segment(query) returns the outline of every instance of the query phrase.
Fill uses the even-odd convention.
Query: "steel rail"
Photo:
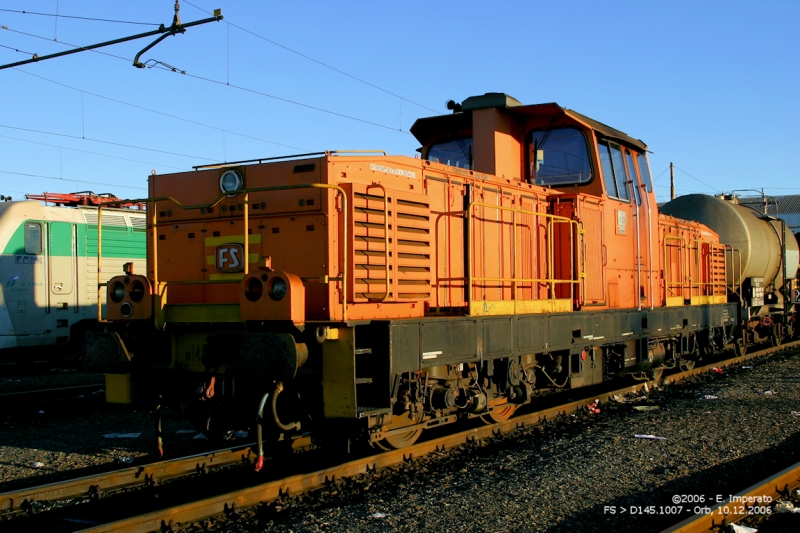
[[[708,533],[718,531],[720,527],[724,527],[742,520],[750,515],[748,509],[757,506],[770,506],[771,502],[800,487],[800,462],[793,465],[761,482],[750,487],[739,493],[725,502],[720,503],[710,508],[707,513],[695,515],[673,526],[662,531],[662,533]],[[753,506],[743,502],[754,502]]]
[[[455,447],[489,437],[512,432],[560,416],[566,416],[586,408],[587,398],[597,398],[601,404],[609,401],[614,395],[638,392],[648,386],[647,381],[637,384],[531,413],[519,415],[509,420],[426,441],[406,448],[385,452],[311,473],[296,475],[235,491],[81,530],[81,533],[96,533],[112,531],[123,533],[170,530],[182,524],[192,523],[237,509],[280,498],[289,494],[296,494],[324,487],[338,477],[350,477],[397,465],[434,452]],[[653,382],[656,386],[676,382],[694,375],[709,372],[716,367],[727,366],[751,359],[768,355],[787,348],[800,346],[800,340],[783,345],[671,375]]]
[[[169,479],[207,471],[208,469],[250,461],[254,458],[251,443],[232,448],[139,466],[135,466],[102,474],[93,475],[0,494],[0,513],[4,513],[25,510],[34,502],[45,502],[78,498],[140,485],[154,485]]]

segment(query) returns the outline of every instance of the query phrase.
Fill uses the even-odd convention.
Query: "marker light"
[[[241,189],[243,185],[243,179],[237,170],[228,170],[221,175],[220,182],[220,188],[223,193],[228,193],[232,191]],[[228,194],[229,198],[235,195]]]

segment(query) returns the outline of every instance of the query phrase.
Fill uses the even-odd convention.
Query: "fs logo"
[[[232,273],[242,271],[244,267],[244,247],[240,244],[224,244],[216,248],[216,269],[220,272]]]

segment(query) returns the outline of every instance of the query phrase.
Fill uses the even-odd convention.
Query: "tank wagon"
[[[88,329],[97,329],[98,284],[97,253],[97,207],[101,202],[116,201],[117,197],[87,193],[57,194],[47,192],[43,195],[29,195],[26,201],[0,202],[0,282],[0,350],[21,347],[64,345],[63,353],[74,356],[81,346],[78,332]],[[124,209],[106,209],[103,232],[103,260],[110,269],[105,281],[129,262],[145,267],[145,220],[143,211]],[[39,200],[56,203],[56,206],[44,206]],[[105,308],[105,294],[101,294],[100,301]]]
[[[307,431],[318,444],[361,439],[383,448],[411,445],[424,429],[471,417],[503,421],[541,389],[582,387],[627,374],[642,379],[657,377],[664,368],[693,365],[697,357],[743,338],[740,330],[746,320],[736,296],[743,269],[732,280],[726,266],[745,257],[704,222],[658,213],[644,142],[557,104],[523,105],[506,94],[492,93],[449,104],[454,114],[419,119],[410,130],[422,145],[416,158],[372,152],[328,152],[197,167],[195,171],[149,177],[147,270],[114,277],[108,285],[107,319],[127,323],[124,351],[133,356],[111,387],[119,397],[131,398],[157,380],[164,387],[187,392],[187,415],[208,435],[246,427],[267,431],[272,440],[289,440]]]
[[[662,213],[702,223],[713,229],[720,237],[721,241],[733,247],[735,255],[728,271],[727,283],[732,287],[730,298],[739,300],[743,308],[744,343],[756,343],[767,337],[773,345],[778,345],[784,336],[794,336],[794,293],[800,255],[796,238],[783,220],[763,214],[749,207],[737,204],[736,200],[695,194],[680,197],[662,206]]]

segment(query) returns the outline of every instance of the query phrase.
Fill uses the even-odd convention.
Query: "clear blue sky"
[[[659,201],[669,198],[669,161],[675,162],[678,195],[764,187],[769,194],[800,194],[800,103],[800,1],[550,1],[416,1],[386,2],[182,0],[180,13],[184,23],[207,17],[214,8],[222,8],[225,20],[188,29],[185,34],[169,38],[142,56],[187,71],[185,75],[160,68],[134,69],[131,60],[153,37],[129,43],[1,71],[2,109],[0,116],[0,193],[19,199],[26,193],[90,190],[128,197],[144,196],[147,175],[189,169],[194,165],[334,149],[382,149],[392,154],[413,155],[418,145],[408,130],[416,118],[446,112],[444,101],[491,92],[506,92],[526,104],[556,102],[619,129],[647,143]],[[171,24],[174,0],[3,0],[0,9],[0,55],[3,64],[56,52],[147,31],[156,27],[15,13],[11,10],[150,23]]]

